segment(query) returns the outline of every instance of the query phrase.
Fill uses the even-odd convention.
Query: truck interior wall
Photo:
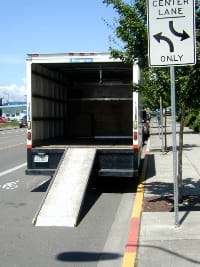
[[[64,76],[60,73],[55,71],[51,71],[41,65],[37,64],[32,64],[32,127],[33,131],[32,134],[33,144],[42,141],[46,139],[54,139],[58,137],[62,137],[64,134],[64,122],[66,118],[67,110],[67,93],[66,86],[67,88],[67,83]]]
[[[77,81],[73,81],[68,91],[68,112],[67,130],[66,132],[68,137],[77,137],[94,138],[98,136],[103,136],[107,137],[114,136],[131,136],[132,126],[132,94],[130,88],[130,83],[123,83],[123,80],[118,80],[114,75],[108,80],[108,75],[104,78],[104,69],[102,69],[102,79],[100,82],[98,72],[95,76],[92,72],[89,76],[80,77],[78,83]]]
[[[122,73],[118,72],[113,72],[113,69],[104,71],[102,68],[102,78],[100,80],[99,69],[94,66],[94,69],[85,71],[85,65],[82,70],[80,65],[77,71],[74,67],[74,71],[59,66],[55,67],[50,64],[32,64],[32,113],[33,125],[32,130],[33,146],[42,143],[46,140],[50,144],[58,139],[66,144],[70,139],[79,138],[112,137],[130,137],[131,143],[132,129],[132,94],[130,86],[132,75],[131,67],[127,76],[123,77],[123,71],[127,73],[127,71],[122,70]]]
[[[131,136],[131,123],[130,116],[132,107],[130,101],[77,101],[73,101],[68,103],[68,113],[69,117],[67,123],[67,129],[66,133],[69,138],[79,138],[83,137],[87,138],[108,137],[124,137]]]

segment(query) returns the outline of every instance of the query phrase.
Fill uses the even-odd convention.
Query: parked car
[[[24,115],[19,121],[19,126],[20,128],[25,127],[27,127],[27,115]]]
[[[0,123],[6,123],[7,121],[7,119],[3,117],[0,117]]]
[[[165,115],[167,116],[171,116],[171,107],[167,107],[165,111],[164,112]]]

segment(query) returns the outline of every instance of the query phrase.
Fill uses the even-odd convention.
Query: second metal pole
[[[160,111],[161,125],[161,134],[162,148],[162,154],[164,154],[164,147],[163,132],[163,112],[162,101],[162,97],[160,97]]]

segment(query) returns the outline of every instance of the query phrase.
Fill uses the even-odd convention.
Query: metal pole
[[[170,70],[171,86],[171,96],[172,114],[172,132],[173,150],[173,170],[174,188],[174,206],[175,222],[175,226],[179,226],[179,217],[178,194],[178,187],[177,168],[177,153],[176,134],[176,114],[175,95],[175,75],[174,66],[170,66]]]
[[[167,151],[167,120],[166,113],[164,117],[165,119],[165,151]]]
[[[162,148],[162,154],[164,154],[164,149],[163,134],[163,114],[162,101],[162,97],[160,97],[160,110],[161,124],[161,134]]]

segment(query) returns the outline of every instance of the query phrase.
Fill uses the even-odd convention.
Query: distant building
[[[0,105],[3,107],[2,110],[2,116],[8,118],[10,120],[19,120],[22,116],[26,114],[27,110],[26,106],[26,102],[18,101],[14,101],[16,102],[9,102],[3,105],[4,106]]]

